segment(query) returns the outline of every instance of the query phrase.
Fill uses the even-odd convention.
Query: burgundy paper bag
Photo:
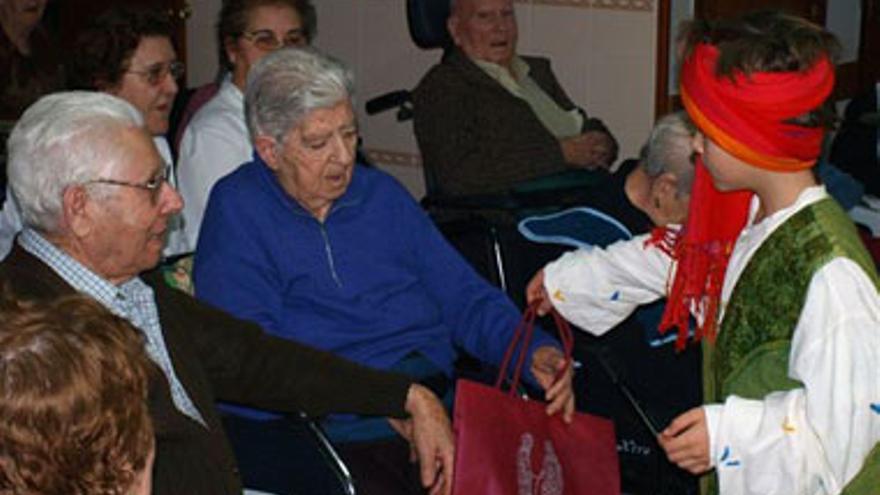
[[[505,370],[518,340],[522,342],[521,349],[527,349],[534,321],[534,308],[529,308],[509,348],[496,386],[492,387],[467,380],[457,381],[454,411],[454,429],[456,440],[456,453],[453,495],[620,495],[619,467],[613,423],[606,419],[576,412],[573,423],[565,424],[559,415],[547,417],[544,402],[520,398],[515,392],[525,357],[520,351],[510,392],[502,391],[500,386]],[[569,363],[571,351],[571,331],[565,321],[555,315]]]

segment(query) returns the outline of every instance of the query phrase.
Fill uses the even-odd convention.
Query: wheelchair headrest
[[[452,46],[452,41],[446,28],[446,22],[450,9],[450,0],[407,0],[407,10],[408,24],[411,37],[416,45],[423,49],[441,48],[445,49]]]

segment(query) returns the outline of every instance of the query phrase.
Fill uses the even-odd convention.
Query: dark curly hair
[[[246,28],[249,14],[258,7],[265,6],[287,6],[296,11],[302,19],[304,34],[309,44],[317,33],[317,18],[315,9],[310,0],[224,0],[222,6],[216,26],[216,31],[220,69],[233,70],[232,64],[227,55],[225,48],[228,40],[236,38],[242,34]]]
[[[168,17],[157,11],[125,6],[116,6],[109,9],[90,22],[76,39],[66,66],[67,85],[70,89],[103,90],[117,86],[125,72],[129,69],[131,58],[144,37],[164,37],[172,40],[172,28]]]
[[[52,302],[23,302],[10,296],[8,289],[0,297],[0,419],[0,494],[124,495],[130,492],[145,466],[154,441],[146,400],[149,376],[157,372],[146,358],[141,335],[126,321],[113,315],[93,300],[81,295],[68,296]]]

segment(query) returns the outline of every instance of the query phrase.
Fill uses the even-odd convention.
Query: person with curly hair
[[[78,495],[146,495],[150,493],[154,446],[152,425],[146,401],[149,367],[140,336],[131,325],[88,298],[79,295],[65,296],[53,302],[28,302],[3,293],[0,297],[0,418],[0,493],[22,495],[53,494]]]
[[[178,59],[172,43],[172,29],[167,17],[158,11],[126,6],[114,6],[90,21],[77,38],[65,65],[67,85],[70,89],[97,91],[108,93],[126,100],[142,113],[148,131],[163,160],[173,169],[169,179],[176,184],[171,151],[164,135],[168,131],[171,108],[178,90],[177,79],[182,75],[184,67]],[[0,216],[0,257],[6,256],[12,246],[14,237],[22,228],[19,205],[20,198],[7,201]],[[180,218],[174,217],[168,235],[164,256],[172,256],[190,251],[191,247],[186,239]]]

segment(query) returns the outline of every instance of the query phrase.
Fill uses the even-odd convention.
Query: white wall
[[[209,82],[214,79],[217,69],[217,55],[214,31],[214,27],[220,8],[221,0],[188,0],[192,9],[192,13],[186,24],[187,32],[186,40],[187,48],[187,83],[190,88]]]
[[[656,24],[656,0],[520,0],[516,3],[520,34],[519,52],[550,57],[557,76],[571,98],[590,114],[602,118],[621,143],[621,157],[634,156],[647,135],[653,122]],[[367,117],[362,104],[370,98],[396,89],[412,88],[441,54],[437,51],[421,51],[410,40],[405,19],[405,2],[398,0],[314,0],[318,15],[318,34],[314,45],[350,64],[356,75],[359,122],[366,149],[375,162],[399,178],[417,198],[425,194],[418,150],[410,122],[398,123],[392,112]],[[193,14],[188,23],[188,81],[191,86],[212,80],[216,69],[213,27],[221,0],[192,0]]]

